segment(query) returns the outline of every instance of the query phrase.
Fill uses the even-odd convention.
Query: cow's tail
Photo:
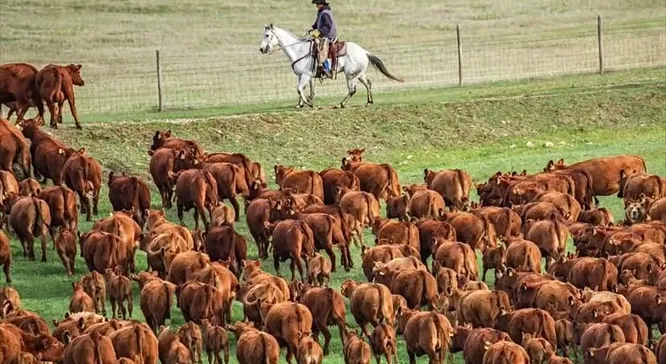
[[[262,339],[262,343],[264,360],[264,364],[271,364],[271,362],[270,358],[268,354],[268,345],[266,339],[266,333],[261,333],[260,331],[260,335]]]
[[[217,188],[217,183],[211,173],[205,170],[203,170],[203,175],[205,179],[206,183],[210,188],[211,189],[212,197],[211,199],[214,206],[219,200],[219,198]]]
[[[348,224],[344,215],[345,215],[341,209],[338,209],[338,217],[340,220],[342,233],[345,240],[347,244],[349,244],[351,240],[351,233],[350,228]]]
[[[381,59],[374,55],[368,52],[366,52],[369,62],[375,67],[385,76],[388,78],[398,82],[403,82],[405,81],[391,74],[386,67]]]
[[[609,277],[608,271],[610,262],[608,262],[605,258],[601,260],[603,272],[602,273],[602,278],[601,282],[599,282],[600,286],[596,288],[592,288],[598,290],[603,291],[608,290],[611,288],[608,283]]]
[[[41,236],[44,232],[44,230],[49,228],[49,227],[43,217],[42,213],[41,204],[41,200],[37,198],[33,198],[33,202],[35,209],[35,224],[33,227],[33,236]]]
[[[165,292],[167,301],[166,313],[165,314],[165,319],[169,319],[171,318],[170,313],[172,306],[173,302],[173,298],[171,294],[171,292],[167,283],[165,283],[167,282],[163,283],[163,288]]]
[[[422,281],[423,287],[424,285],[425,294],[433,309],[436,310],[435,303],[438,294],[437,287],[437,283],[432,281],[432,277],[428,272],[423,270],[419,270]]]
[[[374,214],[375,207],[374,202],[371,198],[369,193],[364,193],[362,194],[366,202],[367,207],[366,211],[367,223],[368,225],[372,225],[376,216]],[[360,221],[361,225],[365,225],[365,221]]]
[[[648,172],[647,170],[647,166],[644,158],[640,157],[638,158],[641,160],[643,169],[643,173],[647,173]]]
[[[386,173],[387,177],[387,184],[383,192],[386,192],[386,197],[400,197],[399,181],[396,173],[394,169],[390,165],[386,164],[380,165],[383,167]]]
[[[640,328],[643,326],[644,322],[640,317],[632,313],[631,318],[633,323],[637,330],[638,336],[638,341],[639,343],[643,343],[647,342],[648,338],[646,334],[648,333],[646,332],[642,332]],[[652,328],[648,327],[648,331]]]
[[[596,196],[593,186],[593,178],[591,174],[589,172],[585,171],[581,171],[585,177],[586,181],[586,185],[585,187],[588,198],[586,202],[590,205],[590,209],[591,208],[592,200],[593,202],[594,200],[595,206],[599,204],[599,200]]]
[[[251,183],[254,179],[252,175],[251,168],[251,163],[249,159],[245,155],[241,154],[239,154],[239,155],[241,159],[241,164],[244,168],[244,172],[247,183]]]
[[[384,311],[384,306],[385,306],[383,294],[382,287],[380,284],[376,284],[377,292],[378,290],[378,295],[379,305],[377,313],[377,317],[380,324],[385,320],[389,320],[389,317],[386,317]]]
[[[512,236],[512,210],[509,208],[504,208],[505,215],[506,219],[506,228],[504,234],[505,239],[510,239],[508,238]]]
[[[443,343],[448,342],[449,338],[441,319],[440,315],[435,312],[430,313],[435,330],[437,339],[438,339],[440,347],[439,354],[439,362],[444,364],[445,360],[446,350],[443,349],[449,346]]]
[[[74,218],[74,216],[70,216],[69,212],[68,203],[68,198],[69,192],[67,188],[63,186],[60,186],[60,188],[63,198],[64,209],[63,214],[65,220],[69,222]]]
[[[136,343],[139,353],[138,352],[138,356],[142,361],[144,357],[143,352],[143,344],[145,340],[144,340],[142,327],[140,325],[136,324],[134,330],[135,330],[136,338],[137,342]]]
[[[470,196],[467,196],[465,185],[464,172],[460,169],[456,169],[456,177],[461,194],[461,201],[464,206],[467,202]]]
[[[131,180],[133,185],[132,206],[136,209],[135,214],[137,214],[137,216],[143,216],[143,211],[140,211],[141,207],[140,206],[140,183],[137,177],[131,177]]]

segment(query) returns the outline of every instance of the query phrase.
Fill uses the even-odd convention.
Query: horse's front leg
[[[300,100],[297,107],[302,107],[305,105],[311,106],[311,104],[307,99],[305,95],[305,88],[308,84],[311,78],[308,75],[302,74],[299,78],[297,89],[299,96]]]

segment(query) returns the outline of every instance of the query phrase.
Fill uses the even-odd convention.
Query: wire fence
[[[395,83],[372,71],[373,89],[378,92],[438,87],[569,74],[597,72],[666,65],[666,27],[608,30],[604,30],[599,20],[598,27],[591,25],[589,31],[554,31],[524,35],[496,37],[466,36],[464,28],[433,41],[404,44],[392,44],[389,39],[361,45],[381,58],[393,74],[405,79],[405,83]],[[217,50],[180,54],[169,53],[169,49],[161,49],[159,58],[164,110],[187,109],[291,100],[296,101],[296,79],[290,68],[290,63],[282,53],[267,56],[259,53],[257,45],[226,45]],[[82,73],[87,85],[76,88],[77,104],[81,114],[127,113],[158,109],[158,76],[155,52],[119,58],[75,60],[84,65]],[[346,83],[340,79],[335,82],[317,83],[317,97],[336,96],[343,97],[346,93]],[[54,60],[34,59],[28,61],[39,67],[49,63],[69,63],[69,60]],[[460,36],[460,48],[456,37]]]

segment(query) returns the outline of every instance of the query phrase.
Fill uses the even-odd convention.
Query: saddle
[[[346,56],[346,42],[337,39],[333,40],[329,46],[329,53],[328,58],[331,59],[331,69],[333,73],[337,73],[337,69],[338,57]]]

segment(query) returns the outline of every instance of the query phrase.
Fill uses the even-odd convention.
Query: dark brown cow
[[[658,364],[662,364],[666,363],[666,334],[663,334],[659,340],[656,344],[654,348],[655,353],[658,358]]]
[[[19,164],[23,173],[23,177],[27,178],[31,176],[31,156],[29,146],[23,134],[16,127],[12,125],[6,120],[0,117],[0,157],[0,170],[11,172],[14,163]]]
[[[24,136],[31,140],[30,149],[35,177],[44,179],[40,182],[45,183],[47,179],[52,179],[55,186],[62,184],[62,170],[63,166],[69,157],[74,151],[39,128],[44,124],[43,118],[38,118],[23,120],[19,125]]]
[[[274,364],[278,364],[280,349],[277,340],[270,334],[255,329],[251,323],[238,322],[226,328],[235,334],[237,342],[236,349],[236,358],[240,364],[252,364],[257,363]]]
[[[51,115],[50,127],[57,128],[57,123],[62,123],[62,107],[65,100],[67,100],[77,128],[81,130],[81,125],[79,121],[75,103],[74,86],[84,86],[85,82],[82,78],[80,73],[82,65],[77,65],[71,64],[66,66],[62,66],[49,64],[39,71],[35,77],[35,84],[38,89],[41,100],[46,103]]]
[[[352,162],[347,158],[343,158],[342,163],[342,170],[352,172],[359,178],[361,190],[372,194],[377,200],[381,199],[385,199],[389,197],[399,197],[401,194],[401,189],[397,174],[394,168],[387,164],[379,164],[360,162]]]
[[[112,205],[113,211],[125,210],[126,211],[134,211],[134,219],[140,226],[144,226],[147,213],[150,208],[151,194],[147,184],[140,178],[136,176],[128,176],[123,173],[121,176],[115,175],[112,170],[108,176],[109,199]]]
[[[351,280],[345,280],[341,286],[341,293],[350,299],[350,308],[356,322],[361,328],[366,336],[370,337],[367,327],[368,322],[375,327],[384,321],[392,325],[394,321],[394,314],[393,303],[390,291],[387,287],[381,284],[373,283],[364,283],[360,284]]]
[[[77,251],[76,242],[77,237],[74,229],[66,229],[61,227],[54,242],[56,250],[67,272],[67,275],[71,277],[75,271],[74,264],[75,266],[75,259]]]
[[[295,272],[294,267],[298,269],[302,281],[306,278],[301,259],[307,261],[314,253],[314,238],[312,230],[305,222],[297,220],[286,220],[273,224],[266,222],[267,229],[272,231],[273,259],[276,272],[279,272],[279,262],[288,259],[292,260],[290,268],[292,273],[291,280],[295,280]]]
[[[121,251],[121,255],[124,255],[126,261],[121,260],[123,272],[131,271],[135,272],[136,270],[134,257],[138,246],[143,238],[142,229],[132,218],[129,213],[121,212],[115,212],[109,217],[96,221],[93,226],[93,230],[97,230],[113,234],[119,237],[122,243],[120,247]]]
[[[288,190],[294,193],[301,193],[312,194],[318,197],[323,201],[324,199],[324,190],[322,177],[317,173],[313,171],[297,171],[292,167],[287,167],[280,165],[274,166],[275,176],[275,182],[279,185],[281,190]]]
[[[53,186],[45,189],[40,192],[38,197],[46,202],[49,207],[51,218],[50,232],[52,237],[56,236],[56,228],[61,228],[76,232],[78,228],[78,221],[77,198],[75,192],[64,186]]]
[[[310,334],[313,321],[313,318],[307,306],[298,303],[288,302],[274,304],[262,303],[261,312],[265,322],[264,329],[267,333],[272,335],[287,347],[286,361],[291,364],[292,357],[297,353],[299,338]]]
[[[41,186],[38,181],[33,178],[28,178],[23,180],[19,184],[19,192],[21,196],[39,195],[41,192]]]
[[[34,240],[37,236],[41,239],[42,253],[42,261],[46,262],[46,253],[47,239],[46,235],[51,224],[51,217],[48,205],[45,201],[35,197],[22,197],[12,206],[9,218],[9,223],[21,242],[23,249],[23,256],[27,257],[31,260],[35,260],[34,244]]]
[[[437,247],[433,243],[439,239],[443,239],[449,241],[457,241],[456,230],[448,222],[433,220],[424,220],[416,223],[419,231],[420,253],[421,258],[424,263],[425,264],[429,256],[435,253]]]
[[[581,289],[587,287],[597,290],[606,291],[617,285],[618,279],[618,269],[612,264],[605,259],[585,257],[580,259],[572,265],[568,278],[568,282]]]
[[[623,332],[626,342],[647,345],[648,341],[648,328],[644,321],[637,315],[626,313],[616,313],[605,317],[602,323],[617,325]]]
[[[43,104],[40,99],[39,90],[35,82],[35,77],[39,71],[35,66],[25,63],[13,63],[11,64],[4,64],[0,66],[0,104],[7,104],[11,103],[15,104],[17,113],[17,122],[22,120],[29,107],[34,105],[38,110],[38,115],[43,117],[44,111]],[[10,112],[7,118],[10,118],[12,110],[10,105]]]
[[[193,168],[199,162],[184,151],[179,151],[175,149],[167,148],[160,148],[152,155],[149,165],[149,169],[154,182],[160,193],[162,200],[162,208],[171,208],[172,205],[173,191],[178,175],[176,173],[183,169]]]
[[[260,164],[256,162],[252,162],[248,157],[243,154],[237,153],[209,153],[211,154],[204,154],[203,161],[209,163],[219,163],[223,162],[227,163],[231,163],[239,167],[244,178],[245,179],[238,179],[239,185],[238,193],[243,193],[243,189],[248,189],[254,181],[264,185],[265,185],[267,181],[263,170]]]
[[[82,148],[71,154],[63,166],[62,170],[63,180],[68,187],[77,193],[81,202],[82,210],[86,212],[86,221],[92,221],[92,214],[98,215],[98,210],[99,192],[101,188],[101,167],[93,158],[86,156],[86,148]]]
[[[245,182],[242,169],[235,164],[223,162],[211,163],[203,162],[205,163],[197,163],[195,166],[209,172],[217,182],[217,189],[218,199],[221,201],[228,199],[233,206],[235,214],[234,221],[239,221],[240,213],[240,207],[237,200],[237,193],[240,193],[246,197],[248,197],[250,192]],[[242,186],[238,186],[240,182]]]
[[[246,208],[245,212],[247,225],[250,232],[257,245],[260,258],[266,258],[268,255],[269,237],[270,235],[267,231],[265,224],[274,222],[288,216],[286,215],[292,211],[287,209],[282,201],[274,201],[267,199],[261,198],[252,201]]]
[[[228,261],[232,263],[232,270],[240,274],[241,262],[247,259],[247,244],[244,237],[240,234],[231,226],[221,226],[212,228],[206,235],[204,243],[205,250],[212,261]]]
[[[217,183],[210,172],[203,170],[186,170],[179,174],[176,184],[176,192],[178,215],[181,225],[184,225],[183,218],[183,211],[186,210],[194,209],[195,230],[199,228],[199,217],[203,221],[205,229],[208,229],[209,221],[206,217],[206,209],[210,213],[213,207],[217,206],[219,202],[217,191]]]
[[[173,149],[179,152],[184,152],[188,158],[204,158],[203,150],[196,141],[188,140],[172,137],[170,129],[166,132],[157,131],[153,137],[153,142],[148,153],[150,155],[162,148]]]
[[[543,257],[546,258],[546,268],[547,270],[552,259],[557,260],[563,255],[566,247],[566,240],[569,233],[564,221],[562,218],[555,215],[551,215],[550,219],[539,221],[527,221],[523,227],[526,239],[535,243],[540,249]]]
[[[349,229],[344,218],[341,213],[334,215],[323,213],[314,213],[310,214],[301,214],[300,218],[312,229],[315,242],[315,247],[317,250],[324,249],[327,253],[330,259],[330,263],[332,272],[336,272],[336,256],[333,250],[333,245],[337,245],[340,249],[342,254],[341,261],[345,270],[349,271],[351,267],[351,257],[349,251],[349,247],[351,238]]]
[[[360,191],[360,182],[357,176],[351,172],[333,168],[329,168],[318,173],[322,179],[324,191],[324,204],[332,204],[336,202],[337,194],[337,187],[346,187],[354,191]]]
[[[666,222],[666,197],[657,200],[653,202],[648,211],[649,216],[652,220]]]
[[[471,177],[467,172],[457,169],[437,171],[437,172],[426,169],[424,171],[424,180],[428,188],[437,192],[445,199],[446,206],[453,207],[460,210],[469,202],[469,191],[473,185]]]
[[[646,173],[647,171],[645,160],[639,156],[629,155],[595,158],[579,162],[568,166],[564,164],[563,158],[556,163],[549,162],[546,169],[551,170],[578,170],[587,172],[592,178],[592,183],[594,194],[606,196],[613,194],[619,191],[621,175],[621,171],[624,171],[626,175],[632,175],[638,173]]]
[[[162,327],[158,335],[158,350],[160,362],[164,364],[188,364],[193,362],[192,352],[186,347],[177,334],[167,327]]]
[[[596,208],[598,209],[586,210],[582,210],[578,218],[578,222],[587,223],[597,226],[603,227],[612,225],[614,222],[613,216],[610,211],[605,208]]]
[[[483,364],[530,364],[530,359],[525,349],[519,345],[509,341],[499,341],[487,347],[483,357]]]
[[[6,283],[10,284],[12,282],[11,277],[10,271],[12,262],[12,257],[10,247],[10,243],[9,239],[4,232],[0,231],[0,263],[3,267],[3,271],[5,276]],[[4,310],[4,300],[0,300],[0,310]]]
[[[112,342],[108,337],[102,335],[97,332],[82,335],[74,338],[67,331],[65,342],[67,345],[64,352],[64,364],[92,363],[103,364],[116,364],[117,358]]]
[[[125,249],[123,249],[123,241],[116,235],[104,232],[96,231],[92,231],[79,236],[81,254],[86,262],[87,266],[90,271],[96,271],[101,273],[108,268],[114,269],[119,266],[123,266],[127,264],[127,255]]]

